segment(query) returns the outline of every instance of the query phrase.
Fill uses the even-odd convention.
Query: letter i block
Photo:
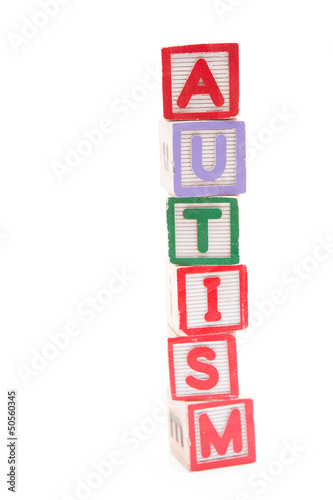
[[[179,198],[169,197],[167,205],[167,216],[170,262],[182,265],[203,265],[216,264],[223,265],[237,264],[239,260],[239,251],[238,247],[239,231],[238,200],[234,198],[219,197]]]
[[[167,300],[167,315],[168,323],[178,335],[192,335],[211,334],[229,332],[246,328],[248,323],[247,284],[247,276],[246,267],[242,265],[232,266],[196,266],[180,267],[168,263],[167,274],[167,283],[168,287]]]
[[[238,44],[234,43],[227,44],[205,44],[162,48],[162,76],[164,117],[171,120],[212,119],[219,119],[235,117],[239,110],[239,67]]]
[[[179,197],[190,196],[219,196],[243,194],[246,190],[245,147],[245,122],[231,121],[211,121],[169,122],[165,120],[160,120],[160,158],[161,184],[169,193]]]
[[[215,401],[202,403],[192,403],[176,401],[168,401],[169,432],[170,447],[173,454],[191,471],[197,471],[256,462],[253,411],[253,402],[249,399],[236,399],[228,401]]]
[[[209,400],[234,398],[238,397],[238,381],[236,347],[236,338],[231,334],[216,334],[188,337],[176,337],[168,338],[168,350],[171,396],[173,400]]]

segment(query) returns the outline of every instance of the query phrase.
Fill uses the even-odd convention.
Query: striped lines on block
[[[227,341],[215,341],[212,346],[212,342],[204,342],[173,344],[173,358],[175,377],[175,385],[177,397],[187,396],[196,395],[194,396],[212,394],[230,394],[230,373]],[[211,364],[219,371],[219,380],[215,387],[208,390],[201,391],[190,386],[186,383],[186,378],[191,375],[199,379],[203,380],[207,379],[207,374],[203,373],[195,372],[188,366],[187,357],[190,351],[197,347],[212,347],[216,355],[215,359]],[[206,358],[201,358],[205,363],[209,364]]]
[[[181,130],[181,183],[183,187],[204,186],[215,186],[236,185],[236,128],[222,129]],[[191,140],[194,135],[199,135],[202,139],[202,165],[208,171],[214,168],[216,161],[216,136],[220,134],[225,135],[227,145],[226,162],[226,166],[222,175],[216,180],[209,182],[198,178],[193,171],[192,164],[192,151]]]
[[[220,406],[203,409],[194,410],[194,419],[196,442],[196,452],[197,462],[200,463],[216,460],[232,458],[243,456],[247,456],[248,450],[246,416],[245,403],[236,403],[225,406]],[[222,435],[225,428],[228,422],[229,417],[233,409],[238,409],[241,417],[242,439],[242,449],[239,453],[235,453],[233,447],[233,441],[231,441],[226,453],[222,458],[217,452],[213,446],[211,446],[211,453],[209,458],[203,458],[201,454],[200,432],[199,427],[199,416],[204,413],[208,415],[217,432]]]
[[[175,232],[176,254],[176,258],[197,257],[226,258],[231,257],[231,238],[230,215],[230,203],[193,203],[189,204],[175,203]],[[197,235],[197,221],[183,218],[183,211],[187,208],[220,208],[223,216],[219,219],[212,219],[208,221],[208,252],[202,253],[198,250]]]
[[[221,320],[209,323],[209,326],[220,326],[235,325],[239,324],[241,319],[240,312],[240,296],[239,271],[229,271],[225,272],[217,272],[212,275],[207,273],[199,274],[186,274],[186,296],[187,328],[202,328],[208,325],[205,319],[205,315],[208,309],[207,298],[207,289],[204,285],[203,280],[211,276],[220,278],[221,282],[217,289],[217,294],[218,310],[221,314]]]
[[[197,59],[204,58],[208,65],[224,98],[224,104],[219,107],[215,106],[209,95],[201,94],[191,96],[190,101],[186,107],[186,112],[190,112],[229,111],[229,52],[215,52],[209,53],[205,52],[199,53],[175,53],[171,54],[171,74],[172,96],[172,108],[174,113],[183,113],[184,109],[178,107],[177,100],[188,78]]]

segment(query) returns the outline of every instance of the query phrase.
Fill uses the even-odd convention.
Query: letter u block
[[[253,402],[249,399],[236,399],[229,401],[219,401],[192,403],[169,400],[168,405],[169,433],[170,447],[173,454],[191,471],[197,471],[256,462],[253,412]]]
[[[233,121],[211,121],[169,122],[165,120],[160,120],[160,158],[161,184],[169,193],[178,197],[193,196],[220,196],[241,194],[246,191],[245,146],[245,122]]]
[[[239,67],[238,44],[234,43],[226,44],[204,44],[162,48],[162,76],[164,117],[171,120],[212,119],[219,119],[235,117],[239,110]]]
[[[236,338],[231,334],[216,334],[187,337],[172,336],[168,338],[168,352],[171,396],[173,400],[201,400],[228,399],[238,397],[238,381],[236,347]]]
[[[224,265],[237,264],[239,260],[239,226],[238,203],[237,199],[224,197],[213,197],[177,198],[169,197],[167,205],[167,218],[170,262],[182,265],[206,265],[213,264]]]
[[[184,336],[231,332],[246,328],[248,323],[247,282],[247,274],[246,267],[242,265],[230,266],[193,266],[182,267],[168,263],[167,270],[167,315],[168,323],[177,335]]]

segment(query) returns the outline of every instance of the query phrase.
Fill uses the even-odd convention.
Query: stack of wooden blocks
[[[239,90],[238,44],[226,44],[208,44],[162,48],[163,96],[164,119],[160,124],[161,171],[162,185],[168,190],[167,213],[169,252],[167,283],[168,348],[170,379],[170,394],[168,405],[170,444],[172,452],[189,470],[194,471],[255,462],[255,453],[253,410],[252,400],[239,398],[235,331],[246,328],[248,320],[247,289],[247,271],[245,265],[239,265],[239,220],[237,196],[246,191],[245,155],[245,124],[231,119],[238,114]]]

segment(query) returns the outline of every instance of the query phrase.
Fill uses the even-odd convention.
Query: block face
[[[218,335],[206,335],[191,337],[168,338],[168,348],[171,394],[173,400],[200,400],[225,399],[238,396],[238,382],[236,348],[236,340],[232,334],[222,334]]]
[[[188,198],[175,198],[169,197],[167,207],[167,215],[169,246],[169,254],[170,262],[182,265],[201,265],[218,264],[222,265],[237,264],[239,260],[239,226],[238,203],[237,199],[212,197]]]
[[[225,122],[197,122],[177,123],[173,124],[173,135],[172,133],[174,168],[175,172],[174,179],[174,190],[176,196],[198,196],[227,195],[240,194],[246,192],[245,149],[245,123],[233,121]],[[218,147],[218,138],[223,138],[225,142]],[[195,138],[197,144],[193,142]],[[201,145],[199,140],[201,137]]]
[[[219,119],[235,117],[238,113],[239,91],[239,77],[238,44],[232,43],[228,44],[207,44],[171,47],[162,49],[163,101],[164,117],[171,120],[210,119]]]
[[[253,411],[253,400],[243,399],[229,401],[192,404],[188,405],[188,411],[190,442],[191,470],[203,470],[221,467],[255,462],[255,445]]]
[[[192,196],[220,196],[240,194],[246,192],[246,173],[245,158],[246,154],[245,135],[245,122],[233,121],[196,121],[172,123],[162,120],[160,124],[161,183],[170,193],[179,197]]]
[[[177,285],[179,320],[179,329],[188,335],[229,332],[246,328],[248,321],[247,288],[247,278],[246,267],[242,265],[235,266],[225,266],[181,267],[177,268]]]

